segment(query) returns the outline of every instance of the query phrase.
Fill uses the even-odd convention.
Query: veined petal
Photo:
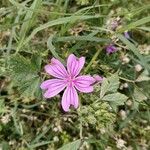
[[[76,77],[76,79],[74,81],[75,85],[77,85],[78,87],[78,85],[82,87],[86,87],[94,83],[95,82],[97,81],[92,77],[89,75],[83,75],[81,76]]]
[[[80,91],[80,92],[89,93],[93,91],[93,86],[90,85],[93,84],[96,80],[92,77],[89,75],[82,75],[84,76],[80,76],[76,78],[74,82],[76,89]]]
[[[62,105],[63,110],[67,112],[68,110],[69,112],[69,108],[71,104],[72,106],[73,104],[74,108],[77,108],[79,104],[79,101],[77,92],[75,88],[73,87],[67,87],[65,91],[64,92],[61,103]]]
[[[83,57],[77,58],[74,54],[70,54],[72,55],[69,55],[67,62],[67,69],[69,74],[73,77],[77,76],[79,74],[85,63],[85,57]]]
[[[67,77],[68,74],[65,68],[62,63],[58,60],[54,58],[51,59],[51,64],[46,65],[45,67],[45,71],[49,74],[57,78],[64,79],[66,77]]]
[[[44,95],[45,98],[50,98],[55,96],[63,90],[66,86],[65,82],[59,82],[61,81],[57,82],[57,81],[55,83],[55,81],[51,84],[49,86],[47,81],[47,84],[46,82],[44,88],[48,89],[47,90]],[[53,79],[53,80],[57,80],[57,79]]]
[[[41,89],[45,90],[49,88],[52,88],[59,85],[64,84],[65,84],[65,81],[60,79],[51,79],[47,80],[43,82],[42,83],[40,86]]]
[[[77,90],[79,90],[81,92],[85,93],[89,93],[93,92],[94,89],[93,86],[82,87],[80,86],[75,86]]]

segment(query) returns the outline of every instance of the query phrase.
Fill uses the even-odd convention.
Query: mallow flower
[[[66,69],[65,66],[57,59],[53,58],[51,59],[51,63],[45,66],[45,71],[50,75],[56,78],[52,79],[50,79],[43,82],[40,87],[45,91],[44,96],[46,98],[50,98],[55,96],[64,90],[64,91],[61,102],[62,107],[64,111],[68,112],[71,105],[75,107],[73,108],[78,108],[79,104],[79,99],[77,91],[85,93],[89,93],[93,91],[93,83],[97,81],[91,76],[89,75],[79,75],[79,74],[85,63],[85,57],[83,57],[77,58],[74,54],[70,54],[67,60],[67,65]]]
[[[113,53],[117,51],[117,48],[112,44],[111,44],[107,46],[106,49],[106,53],[109,54]]]

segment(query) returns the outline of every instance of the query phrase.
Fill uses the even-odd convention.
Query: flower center
[[[68,86],[74,86],[74,80],[76,79],[72,78],[74,77],[68,76],[66,81],[67,81]]]

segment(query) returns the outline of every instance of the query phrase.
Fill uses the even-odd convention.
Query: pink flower
[[[77,90],[84,93],[89,93],[93,91],[93,87],[92,85],[95,81],[95,79],[89,75],[84,75],[78,76],[80,72],[84,65],[85,61],[85,57],[78,58],[74,55],[72,54],[68,57],[67,64],[67,71],[66,69],[60,61],[54,58],[51,59],[51,64],[49,64],[45,66],[45,71],[49,74],[56,78],[54,79],[50,79],[43,82],[40,87],[44,90],[46,91],[44,95],[45,98],[49,98],[53,97],[65,89],[65,90],[62,97],[61,104],[64,111],[69,111],[70,104],[74,106],[74,108],[78,108],[79,104],[79,100],[77,92]]]
[[[93,77],[95,78],[96,82],[101,83],[102,83],[103,79],[103,77],[98,75],[94,75]]]
[[[117,48],[112,44],[108,45],[106,48],[106,52],[107,54],[111,54],[117,51]]]

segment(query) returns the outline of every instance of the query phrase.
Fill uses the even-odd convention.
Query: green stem
[[[85,68],[84,72],[86,73],[89,69],[93,63],[97,58],[100,52],[101,52],[101,48],[98,48],[97,52],[95,54],[92,58],[90,62],[86,68]]]
[[[80,105],[78,113],[80,122],[79,128],[80,130],[79,134],[81,141],[83,138],[83,130],[82,123],[83,125],[82,119],[81,108],[82,110],[81,106],[82,107],[81,99],[80,100]],[[79,97],[81,98],[81,96]]]
[[[83,138],[83,133],[82,135],[83,131],[82,122],[82,118],[80,118],[80,135],[79,133],[81,141]]]
[[[124,78],[119,76],[119,78],[123,80],[131,83],[135,83],[135,81]]]

